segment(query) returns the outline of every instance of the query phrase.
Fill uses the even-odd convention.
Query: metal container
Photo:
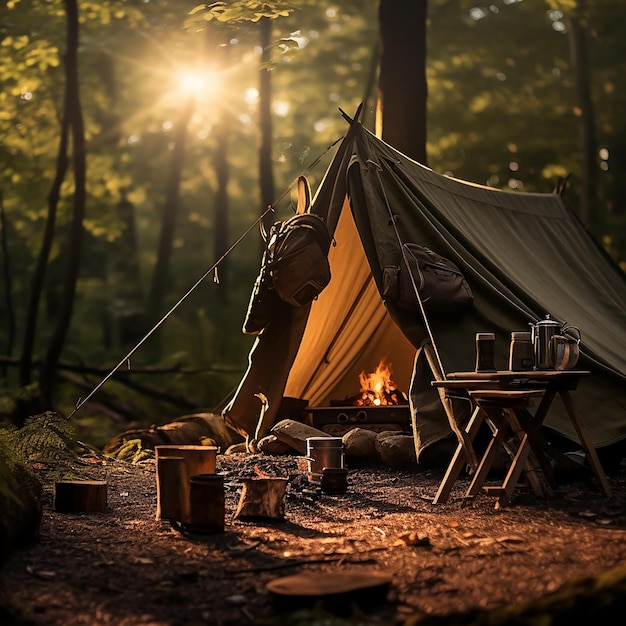
[[[566,322],[562,324],[555,320],[551,320],[549,314],[543,320],[531,325],[532,342],[534,347],[535,365],[535,369],[555,369],[555,361],[553,357],[552,338],[557,335],[569,336],[575,340],[577,345],[580,340],[581,336],[580,330],[574,326],[568,326]]]
[[[223,532],[225,527],[225,509],[224,476],[217,474],[200,474],[189,477],[189,518],[183,526],[189,531],[200,534],[210,534]]]
[[[530,371],[534,369],[534,350],[531,338],[531,332],[519,331],[513,331],[511,337],[509,359],[509,371]]]
[[[480,332],[476,334],[476,372],[495,372],[495,333],[489,332]]]
[[[322,469],[321,484],[321,488],[324,493],[334,494],[345,493],[348,488],[348,470],[345,468],[337,468],[325,467]]]
[[[309,480],[321,482],[322,472],[324,468],[344,468],[344,449],[342,437],[310,437],[306,439],[307,447],[307,455]]]
[[[531,326],[532,342],[534,347],[535,365],[536,369],[553,369],[553,364],[550,355],[550,341],[553,336],[560,333],[561,325],[558,321],[552,320],[548,314],[544,319]]]
[[[550,341],[550,357],[553,363],[554,369],[561,371],[573,369],[577,363],[579,358],[579,342],[580,340],[568,335],[554,335]]]

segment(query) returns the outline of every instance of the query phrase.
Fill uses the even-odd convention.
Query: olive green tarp
[[[329,253],[333,280],[310,307],[297,308],[281,303],[266,330],[256,340],[250,354],[248,370],[223,414],[227,424],[253,441],[267,434],[276,420],[283,397],[304,399],[312,406],[328,406],[331,400],[342,400],[359,392],[358,373],[372,371],[383,357],[391,367],[396,384],[409,392],[413,428],[418,456],[428,445],[450,434],[448,419],[430,382],[433,377],[422,348],[427,335],[420,315],[408,313],[381,299],[383,266],[399,263],[399,241],[421,243],[458,264],[475,294],[472,308],[461,314],[429,315],[428,320],[444,372],[473,370],[475,363],[475,332],[491,331],[496,333],[496,367],[507,369],[510,332],[524,329],[549,314],[552,319],[579,327],[582,334],[578,369],[589,369],[593,375],[582,379],[573,398],[596,448],[618,442],[626,436],[626,278],[556,193],[504,192],[440,175],[410,159],[353,121],[316,192],[311,211],[324,216],[335,239]],[[577,437],[558,399],[546,420],[546,425],[571,440]]]

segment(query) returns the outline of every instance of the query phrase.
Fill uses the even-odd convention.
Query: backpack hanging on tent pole
[[[401,253],[401,265],[395,274],[396,283],[392,289],[396,298],[402,298],[406,306],[398,302],[398,307],[418,311],[421,315],[428,338],[421,345],[434,378],[438,381],[446,381],[446,375],[428,318],[427,311],[428,302],[434,312],[448,312],[469,307],[473,301],[471,289],[457,266],[447,259],[417,244],[403,242],[397,227],[397,222],[390,205],[378,173],[378,180]],[[442,388],[437,388],[439,396],[447,417],[449,425],[463,449],[469,466],[473,472],[478,467],[478,460],[468,435],[459,425],[450,399]],[[388,265],[382,272],[389,281]],[[400,278],[399,273],[404,270],[404,276]]]
[[[319,216],[309,212],[311,197],[310,187],[307,179],[301,175],[298,179],[298,202],[296,214],[287,220],[275,222],[270,229],[258,276],[255,281],[243,326],[243,333],[257,335],[264,330],[271,319],[273,310],[281,300],[292,306],[301,307],[309,305],[330,282],[331,276],[328,254],[331,242],[331,236],[323,219]]]

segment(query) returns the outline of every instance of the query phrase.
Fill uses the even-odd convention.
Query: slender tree
[[[272,162],[272,152],[273,132],[271,110],[271,74],[270,69],[271,57],[270,46],[272,35],[272,20],[266,16],[259,21],[261,53],[261,66],[259,70],[259,114],[260,136],[259,161],[259,171],[261,206],[261,215],[275,201],[275,189]],[[271,213],[264,222],[266,227],[271,226]],[[261,247],[262,251],[264,247],[263,241]]]
[[[427,164],[426,145],[426,111],[427,93],[426,70],[426,34],[427,0],[415,0],[411,2],[400,2],[396,0],[379,0],[380,67],[376,127],[376,134],[389,143],[409,156],[422,163]]]
[[[84,128],[79,91],[78,62],[79,22],[77,0],[64,0],[67,22],[66,82],[67,115],[72,137],[74,192],[64,280],[61,304],[46,353],[43,360],[39,378],[43,408],[49,408],[53,406],[52,392],[59,360],[71,320],[80,265],[86,195],[86,156]]]
[[[163,307],[169,276],[169,272],[177,214],[179,206],[180,185],[184,160],[188,125],[195,107],[195,98],[192,93],[184,102],[176,125],[165,192],[165,200],[160,222],[161,228],[157,252],[157,258],[153,271],[147,306],[147,314],[149,321],[153,322],[161,318],[163,312]]]
[[[578,0],[577,7],[565,16],[565,22],[567,26],[571,65],[575,79],[576,101],[578,125],[581,172],[581,188],[579,209],[581,218],[588,228],[597,235],[601,233],[604,220],[599,213],[600,204],[597,200],[598,189],[597,184],[598,172],[595,118],[587,41],[588,33],[591,27],[589,13],[584,0]]]

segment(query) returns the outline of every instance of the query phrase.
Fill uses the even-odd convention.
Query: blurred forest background
[[[122,429],[135,425],[161,424],[188,412],[220,410],[241,379],[254,338],[240,330],[263,249],[257,222],[270,204],[275,210],[262,219],[266,224],[292,215],[295,178],[305,173],[315,190],[347,125],[338,109],[352,115],[363,101],[363,124],[375,133],[379,58],[379,3],[365,0],[294,0],[290,3],[243,0],[200,5],[190,0],[8,0],[0,13],[0,133],[0,229],[1,235],[0,416],[18,425],[30,414],[51,408],[72,417],[80,437],[98,447]],[[426,164],[436,171],[477,183],[521,192],[549,192],[567,181],[563,198],[617,263],[626,269],[626,93],[622,84],[626,71],[625,6],[622,0],[495,0],[486,4],[462,0],[428,0],[426,39],[427,113]],[[414,79],[409,72],[403,77],[409,89]]]

